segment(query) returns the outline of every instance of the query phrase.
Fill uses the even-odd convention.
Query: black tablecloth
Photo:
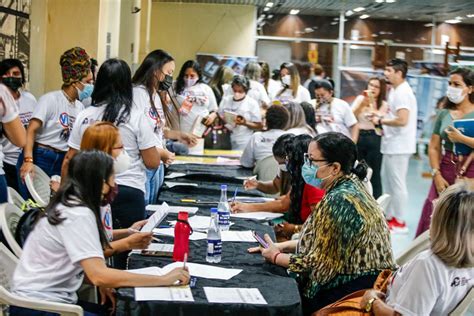
[[[235,182],[242,183],[242,179],[238,178],[248,177],[252,176],[252,170],[240,166],[226,165],[197,164],[196,164],[188,163],[184,164],[174,164],[170,165],[167,169],[167,174],[174,172],[179,173],[183,173],[187,175],[199,175],[205,177],[211,177],[214,179],[222,179],[223,183],[230,182]]]

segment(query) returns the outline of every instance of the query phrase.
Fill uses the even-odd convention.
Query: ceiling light
[[[454,24],[460,23],[462,21],[455,19],[451,19],[449,20],[445,20],[445,23]]]
[[[394,3],[397,1],[395,0],[386,0],[387,3]]]
[[[266,5],[266,7],[270,7],[269,8],[273,7],[274,3],[272,2],[268,2]]]
[[[474,16],[474,14],[467,14],[467,16],[466,14],[467,18],[473,18]]]
[[[269,11],[270,9],[270,7],[266,7],[262,10],[265,12]]]
[[[363,7],[358,7],[352,10],[355,12],[360,12],[365,10],[365,8]]]
[[[423,25],[426,27],[432,27],[435,25],[432,23],[427,23]]]
[[[385,1],[383,0],[375,0],[376,3],[382,3]]]
[[[358,18],[362,19],[366,19],[370,17],[369,15],[365,14],[362,15]]]
[[[292,15],[296,15],[301,11],[297,9],[296,9],[292,9],[289,14]]]
[[[461,16],[457,16],[455,19],[459,20],[463,20],[465,18]]]
[[[329,24],[333,25],[336,25],[340,22],[334,21]]]
[[[345,14],[346,16],[350,16],[354,14],[355,13],[351,10],[348,10]]]

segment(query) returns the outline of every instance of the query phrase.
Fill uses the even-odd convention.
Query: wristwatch
[[[439,169],[435,168],[434,167],[431,171],[432,178],[433,177],[439,172]]]
[[[365,311],[367,312],[371,312],[374,301],[378,298],[374,297],[370,299],[369,300],[366,305],[365,307]]]

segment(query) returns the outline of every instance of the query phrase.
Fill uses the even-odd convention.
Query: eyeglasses
[[[324,162],[328,160],[324,159],[311,159],[308,153],[304,153],[304,163],[309,166],[310,165],[314,164],[316,162]]]
[[[122,145],[120,146],[111,148],[114,150],[123,150],[124,148],[124,146]]]

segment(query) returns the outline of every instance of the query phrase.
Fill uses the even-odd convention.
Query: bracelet
[[[276,253],[273,258],[273,264],[276,264],[276,261],[279,254],[280,256],[281,252],[280,251]]]
[[[22,161],[29,163],[33,163],[33,157],[24,157],[24,160]]]

